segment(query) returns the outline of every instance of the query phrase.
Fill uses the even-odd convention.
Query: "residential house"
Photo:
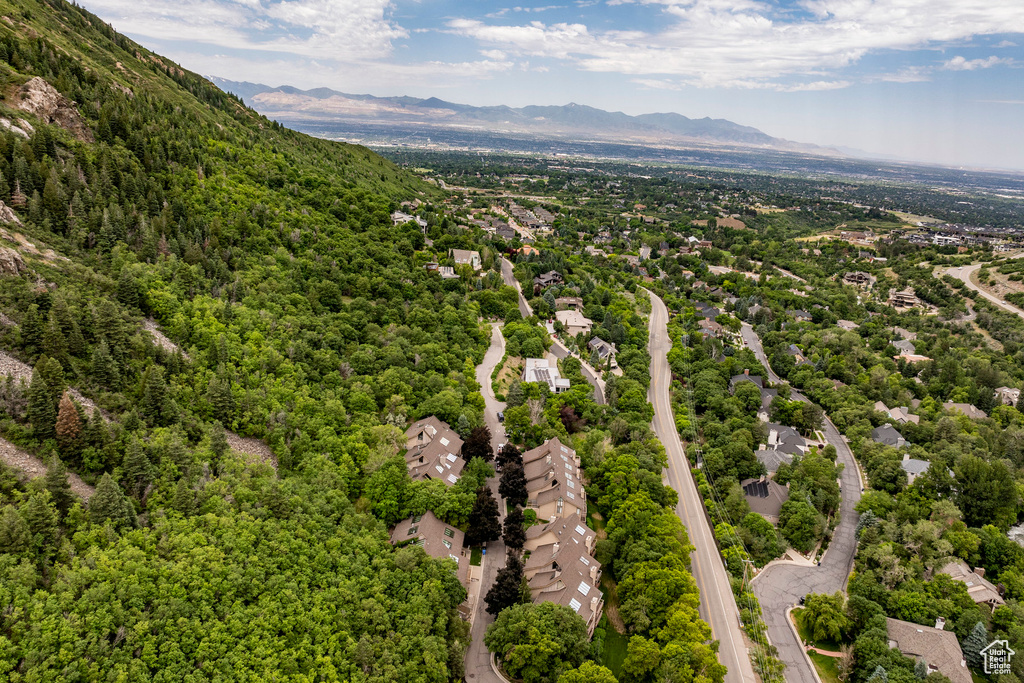
[[[713,320],[705,319],[700,319],[697,324],[698,328],[704,337],[721,338],[725,332],[723,326]]]
[[[722,311],[718,308],[706,302],[694,301],[692,303],[697,312],[699,312],[706,319],[714,320]]]
[[[838,320],[836,326],[846,331],[854,331],[860,327],[857,323],[847,320]]]
[[[803,354],[801,349],[795,344],[791,344],[787,347],[786,354],[794,358],[797,366],[809,365],[813,365]]]
[[[548,385],[552,393],[561,393],[570,389],[570,381],[561,377],[555,361],[547,359],[526,358],[522,378],[522,382],[544,382]]]
[[[460,582],[468,589],[470,558],[469,553],[464,547],[464,533],[456,527],[445,523],[434,515],[430,510],[421,515],[417,515],[400,521],[391,532],[391,543],[396,546],[411,544],[421,547],[427,555],[436,559],[449,559],[454,561],[457,567],[456,573]]]
[[[458,279],[459,275],[454,271],[454,266],[441,266],[437,269],[442,279]]]
[[[892,346],[901,352],[901,355],[911,355],[916,354],[916,348],[912,341],[902,339],[891,342]]]
[[[411,221],[415,222],[421,229],[425,229],[427,226],[427,221],[419,217],[410,215],[400,211],[396,211],[391,214],[392,223],[394,227],[404,224]]]
[[[963,403],[956,403],[948,401],[942,404],[943,409],[954,412],[959,412],[972,419],[984,419],[988,417],[986,412],[971,404]]]
[[[534,603],[553,602],[568,607],[581,616],[587,624],[590,636],[600,619],[603,606],[603,599],[599,587],[602,570],[600,564],[593,556],[597,535],[588,527],[580,514],[574,513],[545,524],[534,525],[527,530],[527,540],[523,548],[530,553],[524,563],[524,571]]]
[[[877,281],[876,277],[868,273],[860,271],[847,272],[843,277],[843,282],[855,286],[872,288]]]
[[[456,265],[470,265],[476,271],[482,270],[482,262],[479,253],[474,250],[450,249],[449,256],[454,260]]]
[[[405,458],[411,480],[439,479],[449,486],[456,484],[466,463],[460,456],[464,442],[449,425],[433,415],[415,423],[406,430],[406,451]]]
[[[646,260],[650,258],[651,252],[651,247],[646,245],[640,247],[639,252],[639,258],[642,260]]]
[[[898,326],[894,326],[891,330],[893,333],[899,336],[904,340],[913,341],[917,339],[917,334],[905,329]]]
[[[781,464],[791,464],[794,456],[803,454],[810,450],[811,444],[792,427],[774,423],[766,423],[767,436],[766,443],[761,445],[755,453],[756,457],[765,467],[769,473],[775,473]]]
[[[788,498],[788,488],[768,478],[763,477],[758,479],[747,479],[740,483],[752,512],[756,512],[773,524],[777,524],[782,506]]]
[[[732,376],[729,382],[729,389],[730,393],[735,393],[735,386],[741,382],[748,381],[753,383],[760,389],[764,389],[763,378],[757,375],[750,375],[749,369],[744,369],[744,373]]]
[[[992,608],[1005,604],[998,588],[983,577],[986,569],[978,567],[972,570],[963,560],[956,559],[943,566],[937,573],[949,575],[954,580],[962,582],[967,586],[968,594],[976,604],[985,604]]]
[[[787,310],[787,315],[793,318],[798,322],[809,322],[813,319],[810,313],[806,311],[797,309],[798,310]]]
[[[898,448],[906,447],[907,443],[903,436],[891,425],[887,424],[883,424],[872,431],[871,436],[874,441],[878,443]]]
[[[923,460],[911,458],[909,454],[905,454],[901,463],[901,467],[907,474],[908,480],[908,484],[912,484],[917,477],[927,472],[930,467],[930,462]]]
[[[1004,386],[996,389],[995,392],[995,399],[1004,405],[1016,405],[1020,398],[1021,390],[1018,388],[1013,388]]]
[[[955,633],[941,629],[886,617],[889,647],[916,661],[925,660],[929,673],[937,672],[949,678],[952,683],[972,683],[973,679],[970,671],[967,667],[960,644]]]
[[[534,286],[535,294],[539,294],[541,290],[553,285],[562,284],[564,280],[561,274],[556,271],[549,271],[549,272],[542,274],[534,279]]]
[[[611,357],[611,368],[616,368],[617,364],[615,359],[616,349],[614,345],[603,340],[597,337],[592,337],[588,343],[588,347],[592,352],[596,351],[599,359],[603,363]]]
[[[878,400],[874,405],[874,410],[885,414],[888,418],[892,419],[901,424],[905,424],[909,422],[915,424],[919,424],[920,420],[920,416],[909,413],[910,409],[906,406],[890,409],[882,402]]]
[[[559,310],[574,310],[578,311],[583,309],[583,301],[581,297],[574,297],[570,296],[568,297],[559,297],[555,299],[556,309]]]
[[[912,308],[920,305],[920,301],[911,287],[900,291],[891,291],[888,302],[892,306],[898,308]]]
[[[573,450],[565,446],[556,437],[522,455],[527,482],[528,501],[527,507],[536,511],[539,520],[551,520],[577,514],[584,518],[586,514],[586,498],[582,482],[579,458]]]
[[[560,310],[555,312],[556,320],[562,324],[568,334],[574,337],[580,333],[589,334],[592,328],[592,321],[587,318],[577,310]]]

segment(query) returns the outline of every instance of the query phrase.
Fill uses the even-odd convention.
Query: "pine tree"
[[[457,421],[456,431],[459,435],[465,438],[470,432],[470,424],[468,419],[464,413],[461,413]]]
[[[50,358],[70,367],[70,360],[68,354],[68,347],[65,335],[55,321],[51,319],[44,327],[42,344],[44,351]]]
[[[31,304],[28,308],[20,326],[20,333],[22,345],[28,355],[33,358],[39,354],[41,350],[43,331],[43,321],[37,304]]]
[[[50,399],[55,411],[61,397],[67,388],[67,384],[63,367],[57,359],[41,356],[36,366],[45,381],[49,389]]]
[[[512,443],[506,443],[498,452],[496,459],[496,463],[500,469],[504,469],[509,463],[516,463],[522,466],[522,455],[518,449]]]
[[[498,570],[495,580],[491,588],[485,596],[486,611],[493,616],[497,616],[502,610],[513,605],[520,603],[522,596],[521,585],[524,577],[522,561],[514,554],[510,554],[507,558],[505,567]]]
[[[983,658],[980,652],[989,644],[989,636],[986,627],[982,621],[978,621],[974,626],[970,634],[962,642],[963,653],[969,667],[980,671],[983,665]]]
[[[1015,407],[1019,412],[1024,413],[1024,390],[1022,390],[1018,399]]]
[[[526,530],[524,526],[524,515],[522,509],[516,505],[505,518],[502,538],[506,547],[516,551],[522,550],[526,540]]]
[[[165,424],[168,400],[167,389],[164,381],[162,368],[158,366],[151,366],[146,374],[143,395],[141,403],[142,414],[148,425],[161,426]]]
[[[34,436],[41,440],[55,438],[55,426],[57,415],[51,396],[50,388],[38,368],[33,372],[28,394],[27,416],[32,426]]]
[[[924,680],[929,676],[927,661],[923,658],[917,660],[914,671],[915,677],[919,680]]]
[[[528,498],[527,483],[523,466],[520,462],[513,462],[506,465],[502,470],[499,486],[499,495],[506,501],[509,506],[525,506]]]
[[[226,432],[223,425],[218,421],[214,421],[211,426],[209,434],[210,444],[210,449],[216,459],[220,460],[229,449]]]
[[[208,385],[207,398],[213,409],[213,414],[216,420],[229,425],[233,420],[236,409],[236,405],[232,390],[231,381],[222,363],[218,368],[217,372],[211,379]]]
[[[478,488],[476,498],[468,519],[468,528],[466,532],[464,541],[466,545],[476,546],[489,541],[497,540],[501,535],[501,528],[498,505],[490,489],[485,486]]]
[[[0,553],[18,554],[29,550],[32,545],[32,535],[27,523],[20,513],[13,506],[9,505],[4,508],[3,514],[0,518]]]
[[[24,516],[29,529],[33,535],[36,547],[41,548],[55,543],[58,529],[56,512],[50,503],[50,494],[45,490],[31,496],[24,508]]]
[[[152,479],[153,469],[152,464],[146,454],[141,442],[136,438],[132,438],[128,445],[122,466],[123,474],[123,483],[128,494],[140,499]]]
[[[121,269],[116,294],[117,299],[128,308],[133,310],[139,308],[139,287],[134,275],[130,272],[129,268],[126,266]]]
[[[137,523],[134,510],[117,483],[109,474],[104,474],[97,486],[94,494],[90,500],[88,508],[91,521],[96,524],[103,524],[109,519],[116,528],[125,527],[134,527]]]
[[[75,499],[71,489],[66,468],[60,459],[54,456],[48,464],[44,482],[45,488],[49,492],[52,502],[63,518],[71,508],[74,503]]]
[[[488,427],[484,425],[472,429],[464,444],[462,452],[464,458],[469,460],[475,457],[480,458],[486,462],[493,460],[493,451],[491,446],[492,436]]]
[[[111,355],[106,339],[101,339],[99,343],[94,349],[91,360],[92,370],[91,374],[93,379],[98,386],[108,391],[116,391],[120,386],[120,375],[116,363]]]
[[[184,477],[177,482],[172,502],[172,508],[186,516],[189,516],[194,513],[195,505],[195,496]]]
[[[55,434],[61,453],[67,456],[77,455],[81,448],[81,441],[82,425],[78,411],[68,392],[64,392],[60,402],[56,420]]]
[[[175,431],[168,446],[167,457],[172,461],[181,473],[187,473],[191,460],[190,454],[180,433]]]
[[[518,379],[514,379],[510,384],[507,392],[506,393],[506,408],[512,408],[520,406],[525,402],[525,395],[520,382]]]

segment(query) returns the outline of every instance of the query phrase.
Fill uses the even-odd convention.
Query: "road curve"
[[[757,576],[752,585],[761,606],[770,641],[778,650],[780,659],[786,666],[786,683],[819,683],[787,618],[787,610],[798,603],[799,599],[809,593],[832,593],[845,589],[852,567],[857,545],[855,531],[859,517],[854,508],[861,497],[861,486],[854,457],[849,447],[827,415],[823,421],[823,432],[828,443],[836,447],[837,461],[845,466],[841,475],[841,497],[840,519],[829,546],[819,566],[809,566],[783,562],[770,565]],[[759,338],[749,324],[743,324],[741,334],[745,344],[766,369],[769,381],[778,382],[779,378],[770,367]],[[791,391],[792,398],[804,401],[809,400],[795,390]]]
[[[757,681],[747,650],[739,619],[739,612],[730,586],[729,577],[722,561],[711,529],[706,520],[703,503],[689,470],[689,465],[677,431],[669,394],[671,376],[667,356],[672,344],[668,334],[668,311],[662,300],[650,291],[652,310],[649,318],[651,369],[649,398],[655,410],[653,426],[668,455],[668,482],[680,494],[676,511],[686,528],[695,550],[691,557],[691,568],[700,591],[700,614],[710,625],[714,636],[719,642],[719,661],[728,668],[725,680],[729,683],[748,683]]]
[[[487,613],[483,598],[495,580],[497,571],[504,565],[505,547],[501,539],[487,544],[487,553],[482,564],[482,574],[479,597],[476,604],[471,627],[471,642],[465,657],[465,679],[474,683],[503,683],[491,668],[490,655],[484,643],[486,628],[494,619]],[[504,338],[499,324],[492,324],[491,343],[482,362],[476,369],[476,378],[485,401],[485,421],[492,434],[492,446],[495,450],[506,441],[505,431],[496,414],[506,406],[494,397],[491,384],[491,374],[504,355]],[[498,477],[492,477],[488,483],[496,499],[501,501],[498,491]],[[499,514],[504,518],[504,505],[499,502]]]
[[[1024,310],[1007,302],[979,287],[971,281],[971,276],[981,268],[984,264],[973,264],[975,265],[947,268],[942,271],[942,275],[949,275],[964,282],[968,288],[980,294],[989,301],[998,307],[1024,318]],[[1010,258],[1019,258],[1024,257],[1024,252],[1023,252]]]

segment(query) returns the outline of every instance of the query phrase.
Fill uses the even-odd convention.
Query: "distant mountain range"
[[[839,155],[837,150],[772,137],[753,127],[745,126],[723,119],[692,119],[677,113],[656,113],[633,116],[573,103],[562,106],[529,106],[517,108],[502,105],[481,107],[449,102],[437,98],[389,97],[344,93],[326,88],[303,90],[290,86],[276,87],[209,77],[218,87],[240,97],[250,106],[272,119],[300,120],[308,123],[338,121],[483,131],[577,139],[597,139],[657,145],[694,144],[739,146],[826,155]]]

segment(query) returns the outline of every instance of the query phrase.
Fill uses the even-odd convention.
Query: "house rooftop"
[[[960,645],[955,633],[905,621],[887,618],[886,622],[890,648],[897,649],[906,656],[916,660],[925,659],[930,671],[935,670],[949,678],[952,683],[972,683],[972,676],[966,665]]]

